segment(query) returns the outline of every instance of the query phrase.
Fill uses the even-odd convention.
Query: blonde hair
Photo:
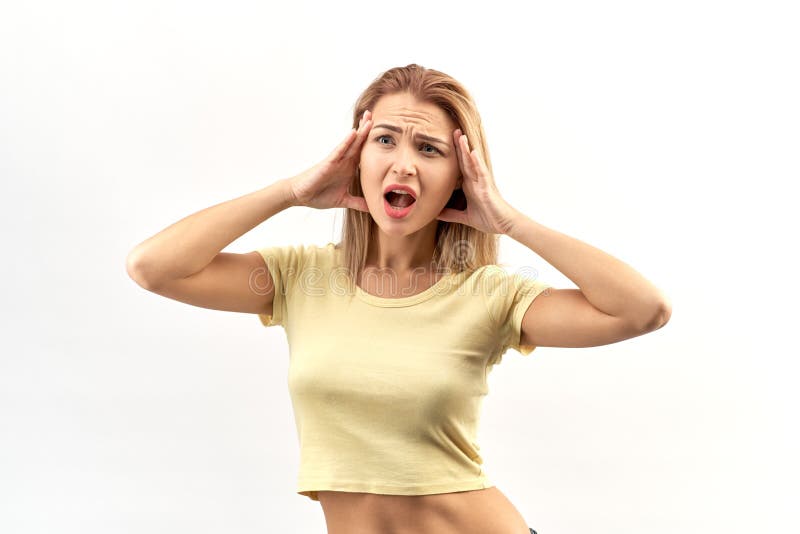
[[[463,85],[447,74],[415,64],[410,64],[404,67],[391,68],[378,76],[359,96],[354,107],[353,118],[353,127],[357,129],[361,117],[366,109],[372,110],[382,96],[407,92],[420,101],[437,105],[450,117],[468,138],[471,146],[478,151],[491,172],[492,167],[481,119],[472,97]],[[439,220],[436,233],[433,262],[437,271],[444,274],[470,271],[482,266],[497,264],[499,235],[483,232],[467,225]],[[366,261],[369,244],[374,236],[375,224],[370,213],[344,207],[345,212],[341,241],[334,246],[344,252],[343,266],[349,273],[348,279],[352,291],[357,276],[363,269]],[[462,189],[456,189],[446,206],[450,208],[461,209],[465,208],[466,200]],[[348,191],[355,196],[363,196],[358,170]]]

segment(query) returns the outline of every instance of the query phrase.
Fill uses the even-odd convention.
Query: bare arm
[[[667,296],[656,286],[628,264],[589,244],[538,223],[520,212],[516,212],[512,226],[507,234],[532,250],[579,286],[579,290],[558,290],[554,293],[565,295],[546,299],[551,301],[550,306],[554,306],[557,299],[566,319],[580,310],[575,306],[582,306],[586,313],[591,313],[601,319],[616,318],[642,329],[657,329],[669,320],[671,304]]]
[[[661,290],[632,267],[607,253],[582,241],[540,224],[520,213],[508,234],[538,254],[578,285],[580,289],[553,289],[536,298],[523,315],[521,327],[521,344],[537,346],[562,347],[592,347],[614,343],[657,330],[667,323],[671,314],[671,301]]]
[[[204,209],[180,220],[134,247],[127,257],[127,269],[130,276],[141,285],[156,286],[168,281],[186,278],[200,271],[210,264],[224,248],[244,234],[282,210],[295,205],[289,184],[289,179],[282,179],[264,188],[248,194]]]
[[[200,307],[221,310],[271,314],[275,291],[272,275],[259,250],[241,254],[221,252],[226,246],[270,217],[291,206],[306,206],[318,209],[349,208],[369,212],[365,198],[351,195],[348,188],[355,175],[361,149],[370,125],[369,111],[365,111],[358,129],[351,129],[333,151],[320,162],[298,175],[278,181],[260,190],[207,208],[182,219],[136,246],[127,257],[127,270],[130,277],[145,289],[163,296]]]
[[[258,191],[207,208],[182,219],[136,246],[127,257],[127,270],[130,277],[146,290],[177,301],[209,309],[250,313],[272,314],[275,291],[273,279],[261,254],[257,250],[242,254],[221,252],[231,242],[275,214],[297,203],[289,185],[290,178],[274,183]]]

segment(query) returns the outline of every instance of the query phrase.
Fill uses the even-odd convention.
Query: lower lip
[[[409,214],[416,204],[416,201],[410,205],[404,208],[400,209],[396,209],[391,206],[388,201],[384,197],[384,207],[387,215],[393,218],[400,219],[405,217]]]

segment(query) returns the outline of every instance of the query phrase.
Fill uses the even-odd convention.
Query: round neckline
[[[421,292],[410,296],[392,298],[388,297],[380,297],[372,294],[362,289],[359,285],[355,284],[355,294],[362,300],[370,304],[382,307],[398,307],[407,306],[419,303],[429,299],[438,293],[442,287],[454,277],[456,273],[449,273],[442,276],[432,285]]]

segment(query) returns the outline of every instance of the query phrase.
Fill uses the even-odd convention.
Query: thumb
[[[438,220],[442,220],[446,222],[451,222],[463,224],[467,224],[467,219],[466,215],[464,211],[458,210],[451,208],[444,208],[437,217]]]
[[[344,199],[344,207],[354,209],[365,212],[369,212],[368,206],[364,197],[360,197],[354,196],[348,193]]]

